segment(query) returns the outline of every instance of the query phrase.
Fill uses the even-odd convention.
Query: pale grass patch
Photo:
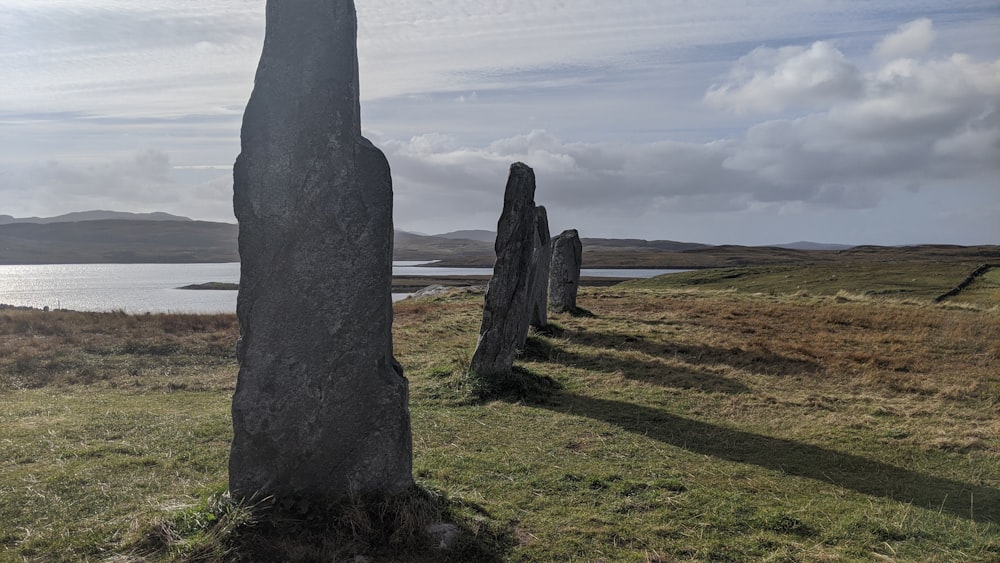
[[[994,305],[984,305],[983,303],[945,300],[933,306],[946,310],[970,311],[991,314],[997,314],[1000,310],[1000,304]]]
[[[467,532],[477,538],[495,533],[510,541],[496,560],[590,560],[601,554],[607,560],[808,560],[986,561],[998,553],[995,524],[981,521],[991,508],[949,498],[928,509],[941,498],[921,491],[988,490],[1000,447],[1000,318],[994,313],[858,297],[753,296],[735,291],[583,289],[580,302],[597,317],[551,316],[563,332],[535,334],[541,354],[518,365],[564,384],[564,389],[542,401],[464,403],[461,380],[481,319],[482,296],[461,296],[396,304],[395,346],[410,382],[416,478],[447,493]],[[190,502],[224,486],[230,391],[236,368],[229,345],[236,334],[230,317],[213,321],[70,315],[62,330],[23,317],[19,331],[0,343],[26,352],[24,376],[44,369],[58,354],[88,348],[70,367],[111,378],[88,383],[64,378],[43,389],[3,392],[16,400],[4,403],[0,510],[12,529],[0,531],[15,559],[65,559],[96,559],[129,549],[126,539],[151,529],[134,522],[173,521],[158,532],[180,558],[200,554],[198,527],[177,527],[204,512]],[[825,475],[859,463],[863,474],[829,479]],[[756,445],[744,458],[728,455],[748,443]],[[0,353],[0,374],[15,364]],[[365,529],[364,514],[354,524]]]

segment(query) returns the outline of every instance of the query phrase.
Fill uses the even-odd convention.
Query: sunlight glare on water
[[[180,290],[182,286],[211,282],[238,283],[240,274],[239,263],[212,263],[208,264],[81,264],[59,265],[0,265],[0,304],[29,307],[86,311],[108,311],[121,310],[129,313],[162,312],[206,313],[235,312],[237,292],[224,290]],[[407,276],[489,275],[490,268],[449,268],[427,267],[428,262],[403,261],[393,263],[393,274]],[[650,277],[670,270],[585,270],[583,276]],[[394,301],[405,298],[407,294],[393,294]]]
[[[236,303],[236,291],[197,291],[176,289],[181,286],[212,281],[235,283],[239,281],[239,263],[224,263],[220,264],[116,264],[30,265],[0,266],[0,303],[20,306],[60,308],[87,311],[103,311],[122,310],[130,313],[153,312],[234,312]]]

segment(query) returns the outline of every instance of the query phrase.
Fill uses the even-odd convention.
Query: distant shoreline
[[[448,287],[463,287],[486,286],[491,276],[487,275],[455,275],[453,276],[393,276],[392,293],[412,293],[433,285],[438,285]],[[621,277],[605,277],[583,276],[581,280],[581,286],[605,287],[615,285],[635,278]],[[199,283],[176,288],[186,290],[222,290],[227,291],[238,290],[238,283],[214,282]]]

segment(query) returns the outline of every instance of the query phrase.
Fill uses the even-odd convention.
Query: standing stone
[[[551,256],[551,240],[546,209],[542,206],[536,206],[535,211],[535,233],[532,265],[529,276],[528,314],[526,320],[530,326],[540,330],[548,326],[547,319],[549,272]],[[522,348],[524,344],[522,340],[521,344]]]
[[[573,229],[565,231],[553,239],[549,284],[549,303],[553,310],[567,312],[573,312],[578,311],[576,301],[579,284],[582,259],[582,245],[577,230]]]
[[[511,165],[505,190],[503,211],[499,220],[495,245],[496,257],[493,274],[488,284],[481,328],[477,345],[470,366],[470,372],[484,378],[501,377],[510,373],[519,344],[523,342],[527,332],[528,277],[531,269],[535,234],[535,206],[534,202],[535,182],[533,169],[519,162]]]
[[[241,333],[238,354],[240,368],[232,406],[234,434],[229,463],[230,490],[235,499],[272,496],[284,503],[320,503],[340,499],[354,492],[393,493],[412,487],[408,384],[392,354],[391,254],[393,245],[392,190],[389,166],[382,152],[361,136],[355,7],[352,0],[267,1],[265,40],[253,90],[245,111],[241,135],[242,151],[234,166],[234,209],[239,222],[241,273],[237,310]]]

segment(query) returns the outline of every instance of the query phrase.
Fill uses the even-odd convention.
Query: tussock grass
[[[526,401],[543,401],[562,386],[552,377],[537,374],[520,366],[514,366],[510,373],[496,374],[485,376],[474,373],[467,373],[461,386],[476,402],[485,402],[493,400]]]
[[[954,288],[982,262],[954,260],[943,262],[894,261],[886,262],[851,261],[807,265],[717,268],[666,275],[651,279],[630,281],[626,286],[654,288],[727,290],[774,295],[796,294],[800,296],[841,294],[847,299],[868,298],[882,298],[924,303]],[[995,268],[948,302],[959,302],[989,307],[1000,305],[1000,276]]]
[[[617,286],[581,289],[580,302],[594,317],[552,314],[555,330],[531,336],[519,370],[560,384],[541,400],[503,394],[479,398],[465,377],[480,321],[482,295],[456,294],[396,304],[395,352],[410,379],[415,478],[434,500],[423,513],[453,524],[460,539],[453,550],[438,550],[433,536],[391,537],[399,525],[378,519],[394,511],[368,501],[287,530],[248,507],[226,508],[218,500],[225,487],[235,328],[232,316],[201,320],[53,312],[0,312],[0,376],[7,382],[0,395],[0,560],[95,560],[252,560],[247,549],[289,560],[348,559],[359,553],[375,561],[710,561],[800,560],[805,561],[995,561],[1000,552],[1000,310],[983,304],[935,305],[917,295],[889,298],[856,287],[779,291]],[[355,530],[378,531],[372,541],[336,535]],[[87,367],[101,378],[73,377]]]
[[[212,389],[231,388],[233,384],[232,371],[238,327],[234,315],[151,314],[145,315],[128,315],[122,312],[106,313],[65,311],[0,310],[0,390],[76,385],[96,385],[108,388],[157,389]]]
[[[968,287],[964,289],[956,296],[948,299],[945,303],[979,305],[992,303],[993,306],[1000,307],[1000,264],[994,266],[983,275],[976,278]]]
[[[497,539],[465,529],[448,522],[448,501],[440,494],[415,486],[410,492],[385,496],[355,495],[331,506],[311,507],[307,512],[283,510],[270,498],[242,503],[233,502],[225,493],[214,494],[199,504],[179,510],[160,520],[152,522],[136,532],[140,540],[131,543],[134,556],[181,561],[332,561],[353,560],[359,552],[369,559],[392,560],[400,553],[407,553],[409,561],[439,561],[445,547],[449,558],[473,561],[489,561],[497,559],[490,550]]]

